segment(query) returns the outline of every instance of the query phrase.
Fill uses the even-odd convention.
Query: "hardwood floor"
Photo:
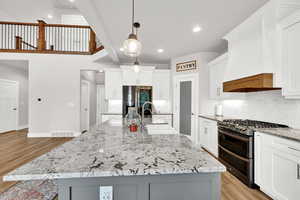
[[[21,131],[11,132],[10,133],[0,134],[0,193],[6,190],[10,187],[17,183],[15,182],[2,182],[2,176],[14,169],[30,161],[39,156],[64,143],[70,140],[70,138],[27,138],[27,133],[26,129]],[[251,189],[246,186],[242,183],[236,178],[228,172],[222,174],[222,188],[221,192],[222,196],[222,200],[271,200],[260,191]]]
[[[264,194],[258,190],[251,189],[249,188],[228,172],[226,172],[222,174],[222,181],[221,196],[222,196],[221,200],[272,200]]]
[[[20,130],[22,131],[17,131],[5,133],[0,134],[0,193],[6,190],[10,187],[17,183],[15,182],[3,182],[2,179],[3,175],[34,159],[35,158],[40,156],[51,150],[56,147],[70,140],[70,138],[27,138],[27,130]]]

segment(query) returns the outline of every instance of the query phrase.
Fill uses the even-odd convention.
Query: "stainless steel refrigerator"
[[[123,117],[125,117],[128,112],[128,108],[131,107],[136,107],[139,114],[142,115],[142,107],[144,103],[148,101],[151,102],[152,102],[152,86],[123,86]],[[153,108],[150,107],[152,106],[148,104],[145,107],[145,113],[144,113],[146,117],[151,117],[151,112],[149,111]]]

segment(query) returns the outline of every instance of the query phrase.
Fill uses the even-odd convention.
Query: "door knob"
[[[18,108],[13,108],[14,111],[18,110],[16,109]]]

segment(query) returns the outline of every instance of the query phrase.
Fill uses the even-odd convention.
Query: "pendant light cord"
[[[132,32],[134,35],[134,25],[135,11],[135,0],[132,0]]]

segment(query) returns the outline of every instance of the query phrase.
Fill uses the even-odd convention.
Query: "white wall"
[[[96,80],[95,75],[96,77],[96,71],[90,71],[84,70],[82,71],[81,72],[81,80],[85,80],[89,82],[89,89],[90,93],[89,100],[90,100],[89,107],[89,123],[91,127],[97,124],[97,89]]]
[[[223,104],[224,114],[226,116],[235,117],[244,119],[248,119],[264,121],[285,124],[295,128],[300,128],[300,100],[287,100],[281,95],[281,91],[265,91],[267,92],[262,92],[248,93],[245,100],[225,100],[221,102]]]
[[[2,79],[16,81],[19,83],[19,106],[18,110],[19,114],[18,125],[18,129],[28,128],[28,97],[29,99],[28,90],[28,62],[24,61],[20,62],[9,61],[1,62],[0,60],[0,79]]]
[[[56,136],[63,136],[70,132],[76,134],[80,134],[80,70],[85,69],[98,70],[99,65],[92,63],[92,56],[74,55],[60,55],[38,54],[26,54],[0,53],[0,60],[29,60],[29,135],[41,137],[50,136],[54,132],[58,132]],[[37,98],[42,98],[40,103]]]

